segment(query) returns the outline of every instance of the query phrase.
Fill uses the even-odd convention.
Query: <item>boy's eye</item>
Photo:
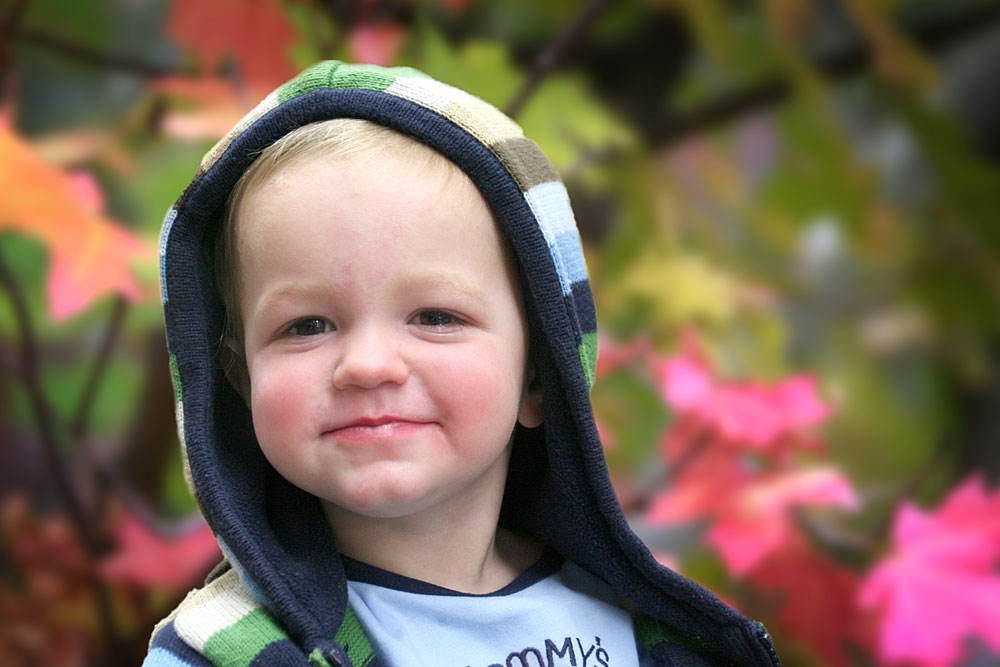
[[[452,325],[459,323],[457,317],[445,311],[437,310],[428,310],[419,312],[417,319],[418,323],[423,326],[440,327]]]
[[[287,332],[292,335],[299,336],[312,336],[321,334],[333,329],[323,318],[317,317],[306,317],[295,321],[288,327]]]

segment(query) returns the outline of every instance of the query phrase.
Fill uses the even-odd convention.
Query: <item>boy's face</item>
[[[456,169],[449,175],[437,167],[417,174],[390,155],[357,164],[335,159],[304,159],[280,170],[247,196],[238,213],[241,309],[254,429],[265,456],[286,479],[346,512],[373,517],[409,516],[444,503],[458,508],[502,495],[506,475],[509,441],[516,420],[533,427],[541,421],[539,392],[529,388],[526,329],[518,288],[486,204],[467,176]]]

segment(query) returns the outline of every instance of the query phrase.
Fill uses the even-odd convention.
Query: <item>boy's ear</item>
[[[220,360],[226,379],[234,387],[249,409],[250,403],[250,383],[248,370],[243,355],[237,348],[237,342],[227,338],[221,345],[220,354]]]
[[[535,428],[543,423],[543,398],[541,384],[533,365],[529,364],[526,372],[525,385],[522,395],[517,418],[518,423],[525,428]]]

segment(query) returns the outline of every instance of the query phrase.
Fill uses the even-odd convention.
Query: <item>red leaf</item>
[[[126,515],[118,529],[119,550],[99,564],[99,569],[103,577],[108,581],[175,590],[179,590],[191,585],[222,557],[209,527],[202,523],[179,538],[165,539],[154,534],[140,522],[130,515]]]
[[[796,507],[854,507],[857,501],[850,483],[840,472],[831,467],[823,467],[764,475],[752,475],[741,467],[734,458],[717,457],[705,460],[698,469],[685,474],[677,484],[654,500],[645,519],[654,525],[706,518],[715,519],[705,539],[716,548],[730,573],[737,577],[745,576],[767,558],[782,549],[798,532],[792,512]]]
[[[864,607],[878,610],[881,614],[879,633],[879,655],[886,661],[910,661],[918,665],[937,666],[953,665],[963,656],[963,643],[972,636],[979,638],[994,652],[1000,651],[1000,489],[988,494],[981,479],[973,478],[960,485],[934,512],[924,512],[912,504],[903,505],[896,515],[892,533],[892,552],[871,571],[864,581],[859,600]]]
[[[289,48],[296,42],[296,35],[280,7],[272,0],[174,0],[167,28],[168,34],[182,46],[195,52],[199,58],[203,74],[215,74],[227,58],[233,57],[239,67],[239,73],[253,99],[259,99],[295,74],[288,57]]]
[[[855,601],[858,584],[856,575],[836,565],[809,547],[801,540],[789,540],[781,550],[775,552],[750,576],[757,589],[780,596],[780,603],[777,620],[781,630],[797,639],[824,658],[824,663],[838,667],[849,664],[844,652],[845,644],[851,642],[861,647],[870,644],[865,626],[857,612]]]
[[[153,248],[99,213],[102,197],[95,181],[87,174],[68,174],[45,163],[29,145],[18,137],[0,115],[0,215],[0,229],[11,228],[38,238],[49,247],[52,257],[47,289],[50,315],[54,319],[66,318],[84,309],[100,296],[113,290],[132,300],[140,299],[144,294],[132,275],[131,264],[138,260],[154,261],[155,255]]]

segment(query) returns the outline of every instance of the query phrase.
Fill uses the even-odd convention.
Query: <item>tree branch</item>
[[[662,148],[686,136],[700,132],[761,108],[775,105],[788,98],[794,91],[791,80],[776,74],[746,88],[722,95],[689,113],[675,115],[669,118],[665,132],[656,138],[655,147]],[[915,19],[906,20],[903,31],[920,46],[926,49],[941,48],[953,43],[1000,20],[1000,5],[985,5],[975,9],[920,23]],[[862,72],[870,63],[871,53],[867,46],[860,41],[851,47],[816,58],[813,63],[817,71],[830,78],[841,78]]]
[[[92,367],[80,395],[74,415],[69,428],[70,434],[73,439],[82,442],[85,438],[89,427],[90,415],[97,392],[110,360],[111,353],[119,337],[128,307],[127,301],[119,295],[115,297],[112,310],[96,353]]]
[[[610,5],[613,0],[590,0],[564,32],[547,48],[538,56],[528,77],[505,109],[505,113],[512,118],[517,116],[540,83],[561,64],[570,50],[606,8]]]

